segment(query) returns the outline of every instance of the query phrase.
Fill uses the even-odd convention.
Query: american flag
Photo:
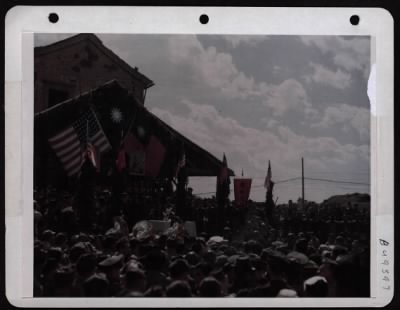
[[[74,176],[79,172],[83,163],[85,151],[92,151],[94,154],[93,150],[86,148],[93,146],[99,155],[111,149],[111,146],[99,123],[95,114],[91,107],[82,116],[68,127],[47,140],[61,162],[68,176]]]

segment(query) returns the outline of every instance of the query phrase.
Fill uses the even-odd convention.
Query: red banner
[[[239,179],[234,179],[234,190],[235,200],[237,204],[242,205],[246,205],[249,198],[250,191],[252,182],[252,179],[246,178],[237,178]]]
[[[162,164],[164,160],[164,158],[166,151],[165,147],[162,144],[155,136],[151,136],[150,140],[146,148],[145,157],[146,158],[145,165],[145,174],[146,176],[157,177],[159,173]]]

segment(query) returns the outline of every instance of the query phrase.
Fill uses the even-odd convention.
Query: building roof
[[[126,114],[130,113],[133,115],[140,115],[140,117],[168,149],[168,144],[171,149],[183,145],[185,150],[187,166],[187,172],[189,176],[215,176],[219,174],[223,165],[222,161],[189,139],[146,109],[145,107],[136,102],[132,95],[115,80],[112,80],[96,88],[69,99],[43,111],[35,114],[35,129],[43,130],[40,136],[44,133],[48,135],[46,139],[57,132],[68,126],[79,117],[79,114],[92,103],[97,106],[96,111],[100,113],[99,119],[106,134],[108,134],[107,125],[107,120],[101,117],[101,114],[107,115],[109,114],[101,111],[109,107],[109,100],[123,104],[127,107]],[[234,176],[233,170],[229,169],[229,175]],[[163,175],[169,175],[166,171]],[[173,144],[170,143],[173,139]]]
[[[154,82],[147,77],[143,74],[139,72],[137,67],[133,68],[116,54],[111,50],[105,46],[102,42],[96,35],[89,33],[82,33],[56,42],[48,45],[44,46],[35,47],[35,58],[44,56],[50,53],[56,52],[67,47],[80,44],[84,42],[92,44],[94,46],[104,54],[115,62],[123,69],[129,73],[132,77],[141,81],[145,86],[146,89],[154,85]]]

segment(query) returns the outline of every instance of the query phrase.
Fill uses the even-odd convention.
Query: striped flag
[[[90,141],[87,146],[87,150],[88,158],[91,162],[93,166],[97,169],[99,168],[99,164],[98,162],[96,149],[92,143]]]
[[[90,159],[95,165],[97,168],[96,154],[100,154],[106,152],[112,148],[101,127],[95,114],[91,108],[77,120],[68,127],[55,135],[48,139],[50,145],[55,152],[68,176],[75,176],[80,170],[84,159],[83,152],[89,152],[88,155],[90,154]]]

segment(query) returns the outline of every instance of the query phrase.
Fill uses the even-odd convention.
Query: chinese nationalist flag
[[[126,137],[124,143],[124,149],[129,157],[129,167],[128,167],[130,174],[139,175],[144,175],[145,165],[145,148],[135,135],[131,132],[129,132]]]
[[[162,144],[158,139],[158,138],[153,135],[152,135],[146,147],[145,152],[145,159],[146,157],[145,166],[145,174],[146,176],[157,177],[159,173],[162,163],[163,163],[166,151],[165,147]]]
[[[250,191],[252,182],[252,179],[248,178],[237,178],[239,179],[234,179],[234,189],[235,201],[240,205],[246,205],[249,198]]]

